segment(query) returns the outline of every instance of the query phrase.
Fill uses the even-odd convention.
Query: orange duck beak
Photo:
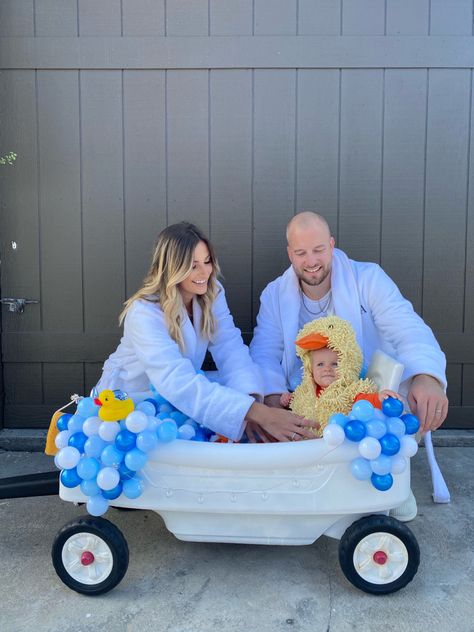
[[[317,350],[325,347],[328,345],[329,339],[321,334],[315,333],[311,333],[297,340],[296,340],[295,344],[302,349],[307,350]]]

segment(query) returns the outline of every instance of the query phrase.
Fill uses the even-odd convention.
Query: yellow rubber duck
[[[104,390],[100,392],[99,397],[94,399],[95,403],[100,406],[98,413],[99,418],[103,421],[110,422],[118,421],[126,418],[128,414],[134,410],[134,404],[132,399],[128,398],[123,400],[117,399],[113,390]]]

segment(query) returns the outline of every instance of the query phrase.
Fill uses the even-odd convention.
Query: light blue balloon
[[[86,504],[86,506],[88,513],[94,516],[100,516],[104,514],[107,510],[109,506],[109,501],[99,494],[89,498]]]
[[[118,467],[124,458],[124,452],[120,450],[114,445],[107,445],[103,450],[101,454],[101,461],[105,466],[110,467]]]
[[[367,435],[374,438],[379,439],[386,434],[387,430],[386,424],[382,421],[378,419],[372,419],[366,422],[366,427]]]
[[[187,416],[186,415],[179,411],[174,411],[169,414],[171,419],[173,419],[176,423],[178,427],[179,427],[184,424],[187,418]]]
[[[128,498],[133,499],[138,498],[143,492],[143,484],[141,480],[137,478],[134,478],[123,481],[123,487],[122,491],[124,495]]]
[[[77,413],[84,418],[87,418],[92,416],[96,416],[100,407],[94,403],[93,398],[89,397],[85,397],[78,403],[77,408]]]
[[[138,404],[135,408],[135,410],[138,410],[144,413],[148,416],[153,416],[154,418],[156,410],[155,407],[152,403],[147,401],[143,401]]]
[[[161,414],[163,412],[169,413],[173,412],[175,409],[172,405],[168,403],[164,403],[159,406],[159,410]]]
[[[342,413],[336,413],[332,415],[331,415],[329,419],[329,424],[339,424],[343,429],[348,420],[348,417]]]
[[[373,416],[374,418],[379,420],[384,421],[387,419],[384,413],[380,409],[374,408],[374,412]]]
[[[77,471],[80,477],[84,480],[88,480],[95,479],[99,471],[101,466],[99,461],[95,458],[91,457],[82,457],[77,466]]]
[[[350,467],[352,473],[354,477],[358,480],[369,480],[372,475],[372,469],[369,461],[361,457],[358,457],[351,462]]]
[[[146,454],[137,448],[132,448],[125,456],[124,460],[126,467],[130,469],[135,471],[139,470],[144,467],[146,463],[148,458]]]
[[[399,438],[405,434],[406,428],[404,422],[400,418],[394,417],[387,420],[387,427],[388,433],[392,434]]]
[[[370,461],[370,463],[373,473],[383,476],[391,472],[391,461],[390,457],[382,453],[378,458]]]
[[[167,421],[163,421],[158,428],[157,431],[158,438],[161,442],[166,443],[174,440],[177,438],[178,430],[177,426],[174,420]]]
[[[75,414],[70,419],[68,425],[68,430],[70,431],[71,435],[80,432],[82,432],[83,426],[85,419],[79,415]]]
[[[373,418],[374,407],[369,401],[365,400],[360,400],[355,403],[352,408],[352,414],[354,414],[356,419],[364,422],[369,420]]]
[[[155,448],[158,443],[157,433],[150,430],[144,430],[137,435],[136,440],[136,447],[142,451],[147,452]]]
[[[84,495],[89,496],[94,496],[100,494],[101,490],[98,486],[95,479],[89,480],[83,480],[80,485],[81,490]]]
[[[86,456],[98,458],[100,457],[103,450],[106,446],[108,444],[97,435],[93,435],[87,439],[84,445],[84,451]]]

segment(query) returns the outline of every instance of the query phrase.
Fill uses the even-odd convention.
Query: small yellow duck
[[[104,390],[100,392],[99,397],[94,399],[95,404],[100,405],[98,413],[99,418],[103,421],[109,422],[118,421],[127,417],[127,415],[134,410],[134,404],[132,398],[122,399],[124,400],[118,399],[113,390]]]

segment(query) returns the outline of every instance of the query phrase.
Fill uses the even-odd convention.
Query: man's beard
[[[319,276],[314,276],[306,277],[306,272],[302,272],[295,270],[295,272],[299,280],[302,281],[309,286],[316,287],[320,285],[327,279],[331,272],[331,266],[326,266],[321,272]]]

